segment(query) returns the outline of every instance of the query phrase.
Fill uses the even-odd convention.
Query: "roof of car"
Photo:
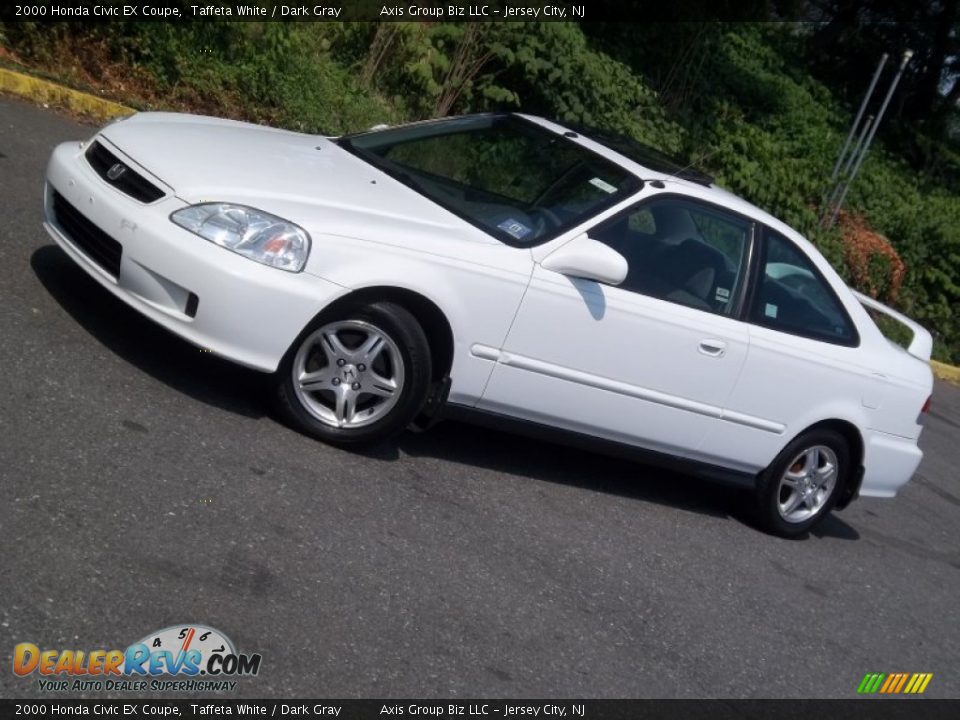
[[[709,183],[703,181],[709,176],[699,172],[700,177],[694,180],[681,174],[671,173],[640,163],[635,159],[600,141],[593,139],[586,131],[582,134],[571,128],[539,116],[516,113],[517,115],[548,129],[561,134],[565,134],[573,141],[581,144],[600,155],[617,163],[628,169],[646,182],[659,181],[679,189],[685,193],[722,206],[763,223],[795,240],[810,242],[794,229],[772,215],[737,195],[715,184],[712,177]],[[575,137],[567,134],[575,132]]]

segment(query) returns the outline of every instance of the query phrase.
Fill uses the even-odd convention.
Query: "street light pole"
[[[840,153],[831,174],[831,182],[836,180],[845,155],[856,132],[858,126],[874,90],[883,69],[888,59],[888,53],[884,53],[879,62],[873,77],[866,93]]]
[[[862,150],[855,163],[850,175],[847,179],[839,199],[834,209],[826,229],[833,227],[845,200],[851,184],[859,171],[872,143],[879,125],[900,79],[905,68],[913,54],[913,50],[907,50],[904,54],[898,71],[892,82],[890,87],[867,137]]]
[[[846,176],[850,171],[851,167],[857,158],[864,143],[866,137],[870,130],[875,119],[875,116],[870,115],[865,122],[857,142],[854,147],[854,148],[846,162],[842,172]]]
[[[871,114],[865,122],[861,131],[858,139],[852,151],[849,155],[840,174],[841,178],[846,178],[863,145],[865,139],[871,127],[875,117]],[[834,206],[841,192],[843,185],[842,181],[833,187],[824,206],[824,213]],[[824,215],[821,220],[821,223],[826,219]]]

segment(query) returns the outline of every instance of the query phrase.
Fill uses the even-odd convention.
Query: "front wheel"
[[[805,533],[825,518],[833,507],[850,472],[850,454],[847,442],[840,434],[827,428],[805,433],[791,442],[759,477],[756,492],[758,518],[766,530],[783,537],[796,537]]]
[[[381,302],[367,305],[345,306],[331,313],[324,313],[305,330],[287,353],[275,376],[275,393],[279,410],[290,424],[309,435],[334,444],[372,443],[386,439],[405,428],[418,413],[425,399],[431,374],[429,345],[423,329],[406,309],[393,303]]]

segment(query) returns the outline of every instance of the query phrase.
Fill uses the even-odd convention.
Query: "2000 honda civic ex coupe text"
[[[932,386],[929,333],[905,317],[849,289],[811,243],[783,223],[714,185],[710,177],[674,166],[642,146],[616,138],[590,137],[539,118],[514,114],[471,115],[329,138],[198,116],[145,112],[107,126],[88,142],[61,144],[53,153],[46,175],[45,228],[70,257],[113,294],[177,335],[230,360],[272,374],[277,404],[287,421],[309,435],[337,444],[380,440],[413,424],[423,427],[441,414],[485,418],[523,430],[550,429],[571,438],[690,466],[704,474],[752,486],[760,517],[767,530],[796,536],[859,494],[891,498],[916,470],[922,454],[916,445]],[[886,340],[864,307],[893,316],[914,333],[906,351]]]

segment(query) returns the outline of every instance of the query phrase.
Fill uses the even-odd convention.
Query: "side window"
[[[714,313],[730,315],[734,312],[737,298],[745,272],[747,249],[752,233],[752,224],[736,216],[693,201],[673,197],[649,202],[620,215],[590,231],[590,236],[622,254],[628,261],[628,275],[619,287],[645,295]]]
[[[777,330],[840,344],[856,344],[857,335],[844,309],[829,286],[806,255],[788,240],[767,230],[763,268],[749,313],[751,322]]]

